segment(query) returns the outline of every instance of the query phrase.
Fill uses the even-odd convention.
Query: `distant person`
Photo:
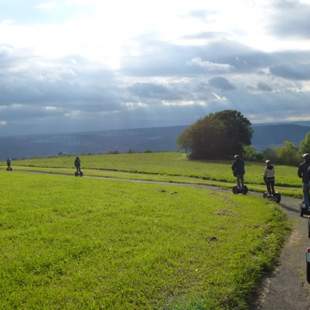
[[[237,154],[235,155],[234,156],[234,160],[232,164],[232,168],[233,174],[237,179],[237,185],[239,189],[245,188],[244,187],[244,183],[245,165],[244,160],[240,157],[241,156]]]
[[[310,205],[310,176],[308,172],[309,172],[310,162],[310,154],[308,153],[304,153],[303,156],[304,161],[299,165],[298,170],[298,176],[302,179],[303,187],[304,204],[306,209],[309,209]]]
[[[12,170],[12,166],[11,168],[12,162],[10,158],[7,158],[7,162],[6,160],[7,165],[7,169],[8,171]]]
[[[270,160],[267,160],[265,161],[266,165],[264,172],[264,179],[267,189],[268,195],[271,196],[275,195],[275,170]]]
[[[76,172],[79,174],[81,174],[81,162],[79,157],[76,157],[74,163],[75,169],[76,167]]]

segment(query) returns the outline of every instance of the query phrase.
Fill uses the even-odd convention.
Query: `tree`
[[[300,144],[300,148],[299,146],[300,152],[301,153],[310,153],[310,132],[306,134],[303,141]]]
[[[275,163],[279,162],[278,161],[277,153],[275,149],[273,148],[268,148],[264,150],[263,149],[262,156],[263,154],[263,159],[266,160],[270,160]]]
[[[244,159],[250,161],[259,161],[263,160],[263,154],[255,149],[254,147],[250,145],[246,145],[245,147],[244,145]]]
[[[279,163],[289,165],[293,165],[297,164],[300,160],[300,157],[298,149],[291,141],[285,141],[282,146],[276,149],[277,157]]]
[[[191,152],[190,157],[192,159],[221,159],[230,158],[234,154],[243,152],[243,145],[251,145],[251,138],[253,133],[250,121],[239,112],[234,110],[225,110],[223,111],[209,114],[204,118],[199,120],[188,128],[186,128],[178,139],[178,143],[181,148]]]

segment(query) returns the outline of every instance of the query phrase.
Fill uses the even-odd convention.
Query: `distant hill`
[[[267,147],[277,146],[282,144],[286,140],[290,140],[296,144],[300,142],[304,137],[306,133],[310,132],[310,127],[302,125],[294,124],[276,124],[274,125],[264,124],[262,125],[257,125],[253,126],[254,128],[254,133],[252,143],[257,149],[263,149]]]
[[[90,132],[67,134],[35,135],[8,137],[0,137],[0,159],[4,159],[8,157],[17,158],[57,155],[59,153],[70,154],[93,153],[101,153],[114,151],[127,152],[130,150],[140,152],[147,150],[156,151],[173,151],[177,149],[176,142],[177,138],[186,126],[177,126],[173,127],[150,128],[142,129],[116,130],[97,132]],[[293,124],[277,124],[273,125],[265,124],[254,126],[254,134],[252,142],[255,147],[259,149],[263,149],[270,146],[276,146],[282,144],[284,140],[290,140],[298,144],[303,138],[306,133],[310,131],[310,127],[308,126]]]

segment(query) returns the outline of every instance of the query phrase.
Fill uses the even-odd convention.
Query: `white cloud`
[[[190,64],[196,66],[201,67],[205,69],[211,73],[227,73],[233,70],[234,67],[232,65],[228,64],[224,64],[216,63],[208,61],[204,61],[199,57],[195,58],[190,61]]]
[[[164,100],[161,102],[163,106],[172,107],[179,107],[196,106],[207,107],[208,105],[208,103],[204,101],[187,100],[169,101]]]

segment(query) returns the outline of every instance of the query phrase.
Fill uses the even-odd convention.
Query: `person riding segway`
[[[11,165],[12,163],[11,159],[9,158],[8,157],[6,162],[7,164],[7,169],[5,170],[9,171],[12,171],[13,170]]]
[[[81,169],[81,162],[79,157],[76,157],[74,163],[74,165],[76,169],[75,176],[83,176],[83,173]]]
[[[306,153],[302,156],[304,160],[299,166],[298,169],[298,176],[302,179],[303,187],[303,201],[301,205],[300,211],[300,215],[303,216],[304,213],[309,213],[310,215],[310,177],[309,173],[310,163],[310,153]]]
[[[266,185],[267,191],[263,195],[264,198],[268,198],[279,203],[281,200],[281,194],[277,193],[275,190],[275,170],[270,160],[267,160],[265,161],[266,165],[264,172],[264,181]]]
[[[235,155],[234,156],[234,160],[232,164],[232,171],[234,176],[236,177],[237,185],[233,187],[233,193],[236,194],[240,193],[245,194],[247,194],[248,190],[247,186],[244,184],[245,164],[243,159],[239,157],[241,156],[237,154]]]

